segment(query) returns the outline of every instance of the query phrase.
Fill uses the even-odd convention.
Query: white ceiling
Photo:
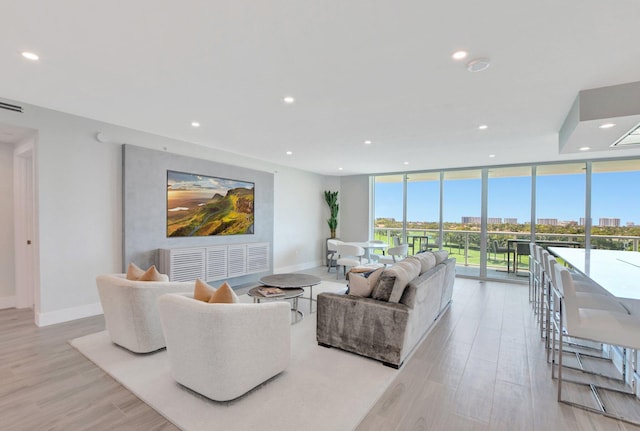
[[[430,2],[422,0],[363,0],[163,1],[3,0],[0,15],[0,97],[16,100],[321,173],[339,175],[553,160],[584,157],[584,153],[559,155],[557,134],[579,90],[640,81],[640,3],[636,0],[546,0],[523,2],[504,0]],[[491,67],[484,72],[468,73],[463,63],[451,60],[451,54],[457,49],[468,49],[471,58],[490,57]],[[639,149],[599,152],[596,156],[640,155]],[[32,64],[19,54],[26,50],[40,54],[40,61]],[[288,106],[281,102],[285,95],[295,96],[296,103]],[[191,121],[200,121],[201,128],[191,128]],[[479,124],[490,125],[486,131],[477,130]]]

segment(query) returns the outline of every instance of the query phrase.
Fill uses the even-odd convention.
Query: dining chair
[[[347,267],[354,267],[368,262],[367,258],[362,257],[365,255],[365,251],[363,247],[351,244],[342,243],[337,245],[337,251],[338,257],[336,263],[336,278],[338,278],[341,266],[343,269],[345,277],[347,272]]]
[[[395,263],[407,257],[408,251],[408,244],[403,244],[398,246],[392,247],[387,250],[387,255],[378,257],[378,263],[381,263],[387,265]]]
[[[327,261],[328,271],[329,273],[332,267],[337,267],[336,261],[338,256],[337,249],[338,244],[344,243],[340,240],[336,239],[327,239]]]
[[[371,253],[370,251],[370,256],[372,261],[377,261],[379,257],[381,256],[376,253],[377,249],[374,249]],[[386,242],[382,240],[369,240],[368,242],[371,244],[386,244]],[[382,248],[381,250],[383,257],[386,253],[384,248]]]

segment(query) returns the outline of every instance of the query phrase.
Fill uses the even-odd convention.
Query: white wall
[[[341,227],[341,233],[340,238],[345,241],[365,241],[370,239],[370,219],[369,212],[370,198],[369,175],[358,175],[341,177],[340,186],[341,190],[339,224]]]
[[[15,282],[14,237],[13,233],[14,227],[14,203],[13,199],[14,193],[13,189],[14,185],[13,176],[13,145],[4,143],[0,143],[0,198],[2,202],[0,210],[0,309],[9,307],[15,305]]]
[[[338,186],[338,179],[279,166],[234,154],[37,107],[10,100],[5,102],[23,106],[24,114],[0,110],[0,122],[39,131],[36,147],[39,195],[40,311],[35,320],[44,325],[86,316],[101,312],[95,282],[96,275],[120,271],[122,262],[121,144],[125,143],[265,171],[276,172],[275,189],[274,263],[276,271],[286,268],[306,268],[319,264],[322,260],[321,244],[329,233],[323,220],[327,216],[321,191]],[[100,143],[94,137],[99,130],[109,138],[109,143]]]
[[[274,238],[275,250],[274,272],[286,272],[295,271],[324,264],[322,260],[325,240],[331,234],[326,221],[329,216],[329,209],[324,198],[324,190],[339,190],[339,177],[329,177],[310,174],[302,171],[286,168],[280,168],[274,176],[274,215],[275,223]]]

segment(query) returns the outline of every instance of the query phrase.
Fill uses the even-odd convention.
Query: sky
[[[640,199],[638,199],[638,187],[640,183],[640,171],[627,172],[595,173],[592,176],[592,218],[595,225],[600,217],[620,218],[622,227],[628,222],[640,223]],[[536,218],[554,218],[560,221],[579,220],[584,217],[585,205],[585,174],[553,175],[538,176],[536,186]],[[510,177],[508,178],[490,178],[488,194],[488,217],[517,218],[518,223],[529,221],[531,216],[531,177]],[[460,222],[462,216],[480,217],[481,213],[481,179],[465,180],[445,180],[444,189],[444,222]],[[409,182],[407,196],[407,221],[439,221],[439,184],[436,180],[427,182]],[[402,221],[402,183],[376,183],[375,208],[375,218],[387,217]]]

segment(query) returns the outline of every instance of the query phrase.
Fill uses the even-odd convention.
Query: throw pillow
[[[420,275],[435,267],[436,263],[436,258],[434,254],[429,251],[414,255],[419,260],[421,264]]]
[[[436,264],[440,264],[441,263],[448,259],[448,252],[445,250],[434,251],[433,253],[436,259]]]
[[[128,268],[126,274],[126,279],[135,281],[136,280],[142,276],[145,272],[145,271],[140,268],[132,262],[128,265]]]
[[[141,281],[165,281],[165,279],[162,274],[158,272],[155,266],[156,265],[153,265],[136,280]]]
[[[208,302],[211,303],[238,303],[239,299],[231,287],[227,282],[225,282],[213,293]]]
[[[206,283],[200,279],[197,279],[195,283],[194,293],[193,295],[194,299],[206,302],[210,300],[215,291],[215,290]]]
[[[378,282],[374,287],[370,297],[382,301],[389,301],[394,284],[396,279],[396,275],[389,273],[389,269],[385,269],[380,276]]]
[[[349,289],[347,293],[351,295],[363,297],[370,297],[374,288],[378,282],[379,279],[383,271],[383,267],[376,270],[367,273],[363,276],[357,275],[352,275],[349,280]]]
[[[410,259],[408,258],[394,265],[387,270],[390,274],[395,275],[395,280],[388,302],[393,303],[397,303],[399,302],[406,287],[413,279],[419,276],[421,266],[419,261],[416,259]]]

